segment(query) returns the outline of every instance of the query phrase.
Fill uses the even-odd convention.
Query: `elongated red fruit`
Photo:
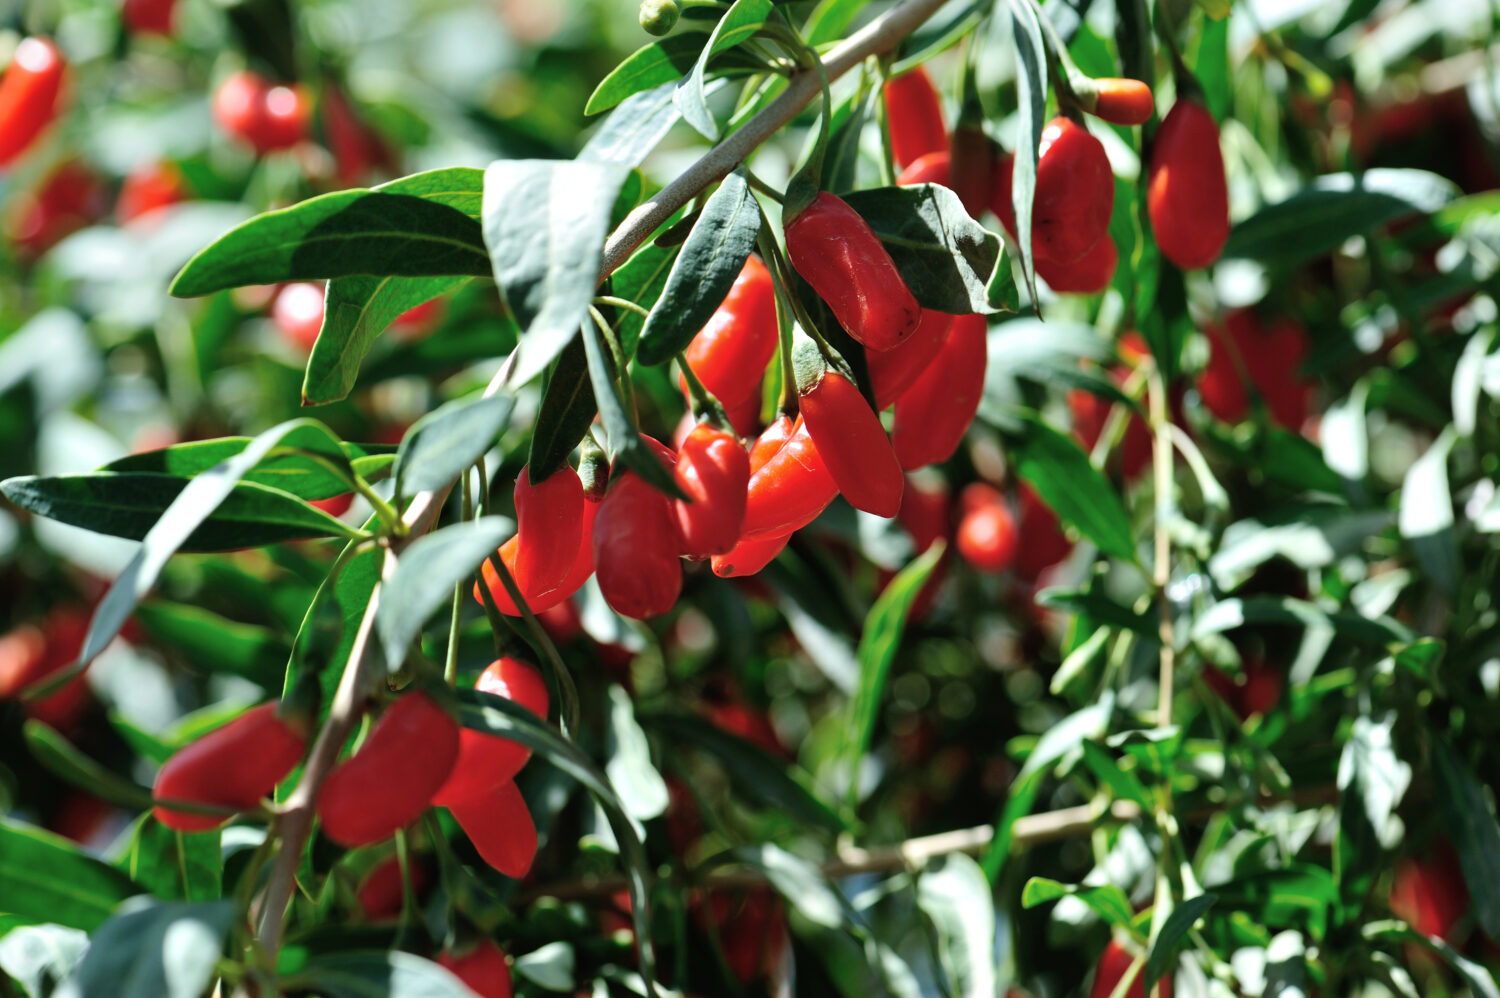
[[[641,620],[668,612],[674,606],[681,591],[680,540],[672,500],[627,470],[611,483],[596,517],[593,534],[593,554],[598,583],[607,603],[620,614]],[[670,450],[648,436],[646,440],[666,468],[672,470],[676,460]]]
[[[50,39],[31,37],[22,40],[16,48],[11,62],[0,82],[0,167],[7,166],[28,149],[54,117],[67,65],[56,45]]]
[[[867,352],[867,364],[877,405],[882,411],[898,400],[916,381],[937,355],[949,333],[954,317],[944,313],[923,309],[918,328],[906,341],[894,350],[883,352]]]
[[[682,553],[690,557],[706,557],[727,553],[738,542],[743,527],[747,489],[750,472],[748,452],[732,434],[703,423],[695,427],[681,446],[674,475],[678,485],[692,501],[673,500]]]
[[[518,525],[517,531],[516,570],[519,576],[527,578],[536,595],[543,596],[560,586],[568,577],[578,557],[584,507],[583,489],[577,473],[569,465],[564,465],[538,484],[531,481],[529,466],[522,469],[516,481],[514,495]]]
[[[1110,998],[1136,959],[1119,943],[1112,939],[1107,945],[1100,958],[1093,984],[1089,992],[1089,998]],[[1143,974],[1139,970],[1125,993],[1124,998],[1146,998]],[[1173,998],[1172,977],[1168,975],[1162,978],[1160,985],[1160,998]]]
[[[949,186],[958,196],[970,217],[980,218],[990,196],[996,151],[993,143],[979,126],[960,123],[954,130],[950,141]]]
[[[136,168],[125,178],[116,202],[115,211],[116,219],[122,224],[183,200],[186,193],[184,180],[181,171],[169,161],[144,164]]]
[[[1081,125],[1071,119],[1059,117],[1048,123],[1041,134],[1032,220],[1033,243],[1036,254],[1061,263],[1070,263],[1080,259],[1107,235],[1114,197],[1113,175],[1102,143]]]
[[[531,749],[515,741],[464,727],[460,729],[458,757],[447,779],[431,799],[434,804],[445,806],[484,796],[513,779],[531,757]],[[546,720],[550,702],[545,680],[536,666],[506,655],[492,663],[481,673],[475,686],[477,690],[512,700]]]
[[[765,535],[761,537],[742,539],[728,553],[712,556],[711,567],[715,574],[723,578],[739,577],[755,575],[780,554],[786,547],[793,532],[789,531],[785,533]]]
[[[1039,256],[1035,258],[1036,271],[1056,293],[1095,294],[1106,289],[1112,280],[1118,263],[1118,251],[1113,241],[1107,235],[1080,259],[1070,264],[1061,264]]]
[[[749,468],[752,475],[758,471],[777,454],[796,431],[798,423],[790,416],[782,412],[755,440],[749,450]]]
[[[1178,100],[1157,131],[1150,150],[1147,197],[1149,215],[1157,244],[1164,255],[1181,269],[1206,267],[1219,257],[1229,232],[1227,182],[1217,126],[1209,110],[1189,97]]]
[[[903,169],[923,156],[947,149],[948,139],[940,98],[925,70],[919,66],[912,70],[887,80],[883,93],[893,155],[897,167]]]
[[[708,391],[727,409],[733,409],[758,394],[760,382],[777,348],[778,332],[773,284],[769,271],[757,257],[751,256],[746,261],[724,301],[688,345],[685,354],[689,367]]]
[[[511,972],[504,953],[494,942],[484,939],[468,951],[446,951],[439,955],[437,962],[456,976],[472,991],[481,998],[512,998]]]
[[[511,573],[530,609],[539,614],[556,606],[576,593],[593,574],[593,525],[600,503],[585,497],[580,528],[580,546],[570,573],[561,585],[544,594],[536,592],[535,583],[519,574],[516,556],[520,537],[514,536],[502,545],[498,553],[501,560]],[[487,559],[481,569],[484,582],[501,613],[510,616],[522,616],[521,612],[512,599],[492,564]],[[473,590],[474,599],[482,605],[483,599],[477,583]]]
[[[173,34],[173,24],[176,4],[176,0],[123,0],[121,8],[122,21],[130,32],[140,34],[153,34],[169,37]]]
[[[790,263],[828,305],[843,328],[862,345],[873,350],[891,350],[913,332],[920,318],[920,307],[884,247],[868,223],[844,201],[825,190],[784,228]]]
[[[953,455],[977,412],[983,394],[987,357],[987,323],[982,315],[965,315],[955,319],[937,356],[909,389],[896,401],[891,442],[901,466],[907,470],[944,461]]]
[[[1093,81],[1097,91],[1097,99],[1091,113],[1103,120],[1120,125],[1131,126],[1144,124],[1154,112],[1154,102],[1151,89],[1145,82],[1127,78],[1100,78]]]
[[[896,180],[897,186],[910,186],[925,183],[932,183],[944,186],[950,186],[950,153],[946,148],[940,151],[927,154],[915,160],[903,169]]]
[[[199,803],[245,810],[252,808],[289,774],[303,756],[307,734],[306,725],[278,717],[278,703],[268,701],[190,743],[170,757],[158,773],[152,795],[157,799]],[[191,832],[212,830],[229,822],[229,817],[175,811],[157,804],[152,814],[164,825],[175,830]]]
[[[829,371],[804,389],[799,387],[802,413],[810,436],[816,444],[838,489],[855,508],[888,518],[895,516],[900,507],[904,481],[900,466],[878,417],[855,386],[840,373]]]
[[[531,815],[522,796],[512,780],[482,796],[450,804],[449,809],[486,863],[506,876],[521,879],[530,870],[537,848],[537,835]]]
[[[459,727],[450,715],[425,692],[417,691],[400,696],[377,721],[357,753],[332,769],[318,797],[317,810],[326,836],[341,845],[352,848],[384,840],[419,817],[451,772],[459,751]]]
[[[809,434],[803,418],[799,416],[790,435],[759,469],[752,473],[747,490],[745,523],[742,537],[746,539],[775,534],[786,534],[810,523],[827,507],[839,492],[822,455]]]
[[[974,482],[965,487],[961,496],[961,517],[955,543],[961,556],[976,569],[989,572],[1001,572],[1008,568],[1015,559],[1019,541],[1014,518],[1004,497],[998,490],[983,482]]]

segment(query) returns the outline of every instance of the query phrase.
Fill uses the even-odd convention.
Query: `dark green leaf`
[[[1393,642],[1410,642],[1412,633],[1401,624],[1387,617],[1369,618],[1350,611],[1326,612],[1310,602],[1290,598],[1270,597],[1252,598],[1222,600],[1201,613],[1193,623],[1191,634],[1193,641],[1211,634],[1223,633],[1248,624],[1272,624],[1300,627],[1321,627],[1330,628],[1356,641],[1383,646]]]
[[[68,984],[80,998],[109,995],[118,998],[198,998],[214,979],[223,941],[237,917],[233,901],[197,903],[160,903],[146,897],[133,900],[94,933],[89,948]]]
[[[1177,953],[1187,933],[1196,921],[1206,913],[1217,901],[1217,895],[1205,893],[1184,900],[1176,906],[1166,920],[1152,945],[1143,970],[1142,986],[1149,992],[1155,982],[1170,971],[1175,964]]]
[[[205,674],[225,673],[244,677],[268,690],[278,690],[281,686],[290,649],[286,642],[269,629],[232,620],[198,606],[161,600],[153,600],[140,604],[134,617],[156,641],[179,652],[190,667]]]
[[[598,411],[588,372],[585,346],[582,339],[575,337],[560,354],[549,378],[537,416],[531,441],[528,462],[533,481],[540,481],[561,468],[572,451],[583,438]]]
[[[664,290],[644,322],[636,354],[641,363],[654,366],[670,360],[686,347],[723,301],[749,255],[761,227],[760,209],[742,172],[731,173],[709,199],[671,268]]]
[[[122,899],[140,892],[140,888],[121,872],[82,853],[77,845],[61,837],[28,825],[0,818],[0,889],[3,893],[5,910],[12,914],[90,931],[104,922]]]
[[[951,0],[902,40],[897,50],[897,57],[891,68],[891,75],[899,75],[926,61],[934,55],[951,47],[970,34],[983,17],[993,8],[992,0]],[[840,35],[863,2],[838,4],[841,9],[838,31]],[[823,41],[834,41],[835,36],[819,39]],[[852,6],[853,10],[843,10]]]
[[[362,275],[436,276],[449,275],[489,276],[490,268],[480,229],[475,220],[449,207],[421,197],[364,190],[349,190],[319,196],[285,209],[264,213],[227,233],[188,262],[169,289],[176,297],[192,297],[239,286]]]
[[[218,832],[185,834],[166,827],[148,813],[138,821],[128,849],[117,864],[153,895],[168,900],[206,901],[218,899],[222,893],[222,868],[221,837]]]
[[[644,46],[629,56],[598,84],[585,106],[584,114],[591,115],[607,110],[629,97],[675,82],[693,67],[707,39],[705,34],[684,32]]]
[[[1446,741],[1439,738],[1433,740],[1433,759],[1439,809],[1443,826],[1454,846],[1466,881],[1477,888],[1471,892],[1479,923],[1490,938],[1500,938],[1500,893],[1488,887],[1500,883],[1500,829],[1480,781]]]
[[[1016,444],[1014,455],[1017,473],[1032,486],[1040,497],[1063,521],[1076,529],[1106,555],[1133,562],[1138,558],[1129,519],[1119,498],[1103,475],[1090,464],[1088,457],[1073,439],[1053,429],[1035,417],[1027,417],[1025,433]]]
[[[704,82],[709,60],[719,53],[731,49],[754,36],[770,17],[773,11],[771,0],[734,0],[731,6],[718,21],[689,73],[676,89],[674,99],[685,120],[709,140],[718,141],[720,130],[707,106]]]
[[[609,357],[599,330],[593,322],[586,322],[582,330],[589,372],[601,421],[608,435],[611,457],[657,489],[676,498],[684,498],[673,477],[654,452],[642,439],[639,431],[617,394]]]
[[[515,399],[508,394],[486,397],[480,396],[454,400],[425,415],[408,430],[398,450],[394,473],[397,499],[424,491],[444,488],[453,482],[493,446],[508,423]]]
[[[495,279],[522,330],[522,342],[509,383],[522,386],[541,373],[563,349],[588,316],[588,308],[599,282],[603,248],[613,205],[630,169],[620,165],[584,161],[500,160],[486,169],[483,228]]]
[[[610,277],[611,294],[650,309],[662,293],[681,244],[667,245],[650,242],[640,248]],[[634,311],[621,309],[613,323],[624,357],[633,357],[645,319]]]
[[[254,467],[245,474],[242,480],[272,487],[304,499],[324,499],[351,491],[349,474],[355,470],[368,476],[389,460],[389,456],[370,454],[358,446],[334,441],[322,425],[309,424],[292,431]],[[183,478],[195,477],[227,459],[243,452],[251,442],[250,437],[225,437],[177,444],[163,449],[130,455],[103,466],[101,472],[152,472]]]
[[[993,298],[990,287],[1004,265],[1000,239],[968,216],[956,194],[944,186],[921,184],[908,187],[890,187],[851,192],[845,200],[869,223],[883,243],[912,292],[923,307],[956,315],[973,313],[990,314],[1016,307],[1014,294]]]
[[[106,801],[131,810],[142,810],[152,806],[151,791],[105,768],[73,745],[55,729],[40,720],[34,718],[26,721],[23,730],[28,749],[46,769],[69,784],[80,788]]]
[[[372,546],[350,558],[348,545],[340,555],[348,558],[339,572],[325,577],[308,605],[294,642],[294,650],[283,688],[283,695],[290,693],[300,678],[310,670],[319,676],[325,712],[334,699],[336,689],[370,598],[380,578],[385,552],[382,548]]]

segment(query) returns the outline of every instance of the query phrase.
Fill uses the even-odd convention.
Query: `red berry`
[[[1112,939],[1101,955],[1093,983],[1088,998],[1110,998],[1115,992],[1115,988],[1135,961],[1135,957],[1118,942]],[[1123,998],[1146,998],[1143,973],[1138,971],[1132,983],[1126,991]],[[1161,980],[1160,998],[1173,998],[1172,978],[1167,976]]]
[[[1388,899],[1392,913],[1405,921],[1421,934],[1440,938],[1449,943],[1456,941],[1456,929],[1471,906],[1471,900],[1462,869],[1450,844],[1441,839],[1424,857],[1409,856],[1401,860],[1396,867]]]
[[[561,585],[545,593],[539,593],[535,581],[519,574],[516,556],[519,543],[518,535],[506,540],[497,553],[510,573],[532,612],[539,614],[567,600],[583,586],[594,573],[593,548],[593,528],[600,503],[585,496],[581,521],[579,550],[570,573]],[[521,616],[521,611],[514,603],[491,562],[487,559],[482,568],[484,583],[501,613],[511,616]],[[484,603],[477,583],[473,591],[476,602]]]
[[[1154,112],[1154,102],[1151,89],[1147,84],[1137,80],[1122,78],[1100,78],[1093,81],[1097,91],[1097,99],[1092,113],[1103,120],[1120,125],[1131,126],[1144,124]]]
[[[680,450],[674,476],[678,486],[692,501],[675,500],[674,507],[683,553],[691,557],[705,557],[728,553],[739,540],[743,525],[749,473],[749,453],[732,434],[700,423],[687,437]]]
[[[342,517],[351,507],[353,499],[353,493],[343,493],[328,498],[316,500],[310,500],[309,504],[334,517]]]
[[[1079,260],[1070,264],[1060,264],[1039,256],[1035,258],[1036,271],[1044,279],[1054,292],[1090,295],[1100,293],[1110,286],[1118,264],[1118,252],[1113,240],[1106,235]]]
[[[176,166],[168,162],[146,163],[131,172],[124,180],[115,207],[116,218],[122,224],[181,201],[185,197],[184,183],[181,172]]]
[[[751,256],[746,261],[724,301],[687,346],[685,355],[689,368],[709,392],[730,410],[752,399],[758,404],[760,382],[779,342],[773,284],[769,271],[757,257]]]
[[[173,24],[176,4],[176,0],[123,0],[121,11],[124,24],[128,31],[139,34],[154,34],[169,37],[173,34]]]
[[[278,716],[278,703],[268,701],[190,743],[166,761],[157,776],[152,796],[158,800],[180,801],[224,806],[241,811],[251,809],[300,763],[305,747],[307,730]],[[194,832],[216,829],[228,822],[228,817],[171,810],[159,804],[152,811],[157,820],[174,830]]]
[[[812,440],[802,415],[794,423],[785,415],[765,431],[751,453],[752,474],[748,484],[743,538],[748,539],[788,534],[814,520],[837,496],[838,489],[821,453]],[[771,451],[756,468],[757,454]]]
[[[672,500],[627,470],[611,483],[595,520],[593,539],[594,564],[600,589],[609,605],[622,615],[642,619],[666,613],[675,605],[681,590],[680,539]],[[675,467],[675,455],[657,441],[645,438],[668,471]]]
[[[449,810],[486,863],[506,876],[518,879],[523,878],[529,871],[535,856],[538,840],[533,820],[522,796],[514,783],[507,782],[481,796],[450,803]]]
[[[898,186],[910,186],[925,183],[931,183],[949,187],[950,179],[950,152],[945,148],[940,151],[926,154],[910,163],[898,176],[896,182]]]
[[[1157,244],[1166,257],[1182,269],[1206,267],[1218,258],[1229,233],[1227,182],[1216,122],[1207,108],[1188,97],[1178,100],[1156,133],[1150,149],[1147,198],[1149,215]]]
[[[472,991],[481,998],[511,998],[512,988],[510,969],[503,951],[490,940],[486,939],[480,941],[473,949],[463,952],[446,951],[439,955],[437,962],[456,976]]]
[[[292,147],[306,137],[310,115],[308,98],[300,88],[276,84],[249,70],[242,70],[226,78],[220,85],[213,98],[213,115],[220,128],[251,146],[259,154]]]
[[[1029,582],[1035,582],[1044,571],[1066,558],[1071,552],[1072,546],[1063,531],[1057,516],[1028,484],[1022,483],[1019,488],[1019,543],[1016,554],[1015,570],[1019,577]]]
[[[723,578],[748,576],[756,574],[779,555],[789,542],[792,531],[783,533],[763,535],[755,538],[742,538],[728,553],[712,556],[711,563],[714,573]]]
[[[360,910],[368,921],[377,922],[393,920],[399,917],[405,893],[405,884],[398,856],[392,854],[372,868],[361,881],[356,893],[356,900]],[[428,880],[427,868],[418,863],[411,863],[409,869],[412,890],[417,896],[421,894]]]
[[[31,37],[22,40],[16,48],[10,64],[0,81],[0,167],[5,167],[27,150],[55,116],[67,66],[56,45],[47,38]]]
[[[582,485],[577,472],[568,465],[564,465],[539,483],[531,483],[529,466],[523,468],[516,481],[514,495],[518,523],[515,562],[517,576],[528,578],[528,587],[539,596],[545,596],[565,582],[578,558],[585,502]]]
[[[921,66],[886,81],[883,93],[894,161],[899,169],[904,169],[925,155],[947,150],[948,140],[941,103],[938,94],[925,70]]]
[[[1050,121],[1041,134],[1032,217],[1033,244],[1036,255],[1060,263],[1079,261],[1102,239],[1106,238],[1114,201],[1114,178],[1102,143],[1081,125],[1068,118],[1057,118]]]
[[[1284,319],[1265,327],[1251,309],[1231,311],[1222,324],[1209,326],[1210,359],[1199,381],[1198,392],[1208,410],[1225,422],[1239,422],[1250,412],[1250,397],[1245,384],[1245,375],[1266,404],[1274,421],[1296,432],[1305,421],[1310,407],[1311,385],[1296,373],[1308,352],[1307,334],[1294,320]]]
[[[1009,568],[1015,558],[1019,542],[1016,525],[1004,496],[990,485],[976,482],[965,487],[961,497],[962,514],[957,531],[956,545],[961,556],[971,565],[981,571],[999,573]]]
[[[324,289],[318,285],[308,282],[295,282],[283,286],[277,295],[272,310],[272,319],[277,328],[289,342],[306,351],[312,350],[319,336],[324,321]]]
[[[448,778],[433,797],[433,804],[448,806],[487,795],[514,778],[530,758],[531,750],[518,742],[465,727],[460,730],[458,757]],[[475,689],[514,701],[545,720],[549,710],[549,696],[543,676],[535,666],[507,655],[490,664],[479,677]]]
[[[450,715],[426,693],[417,690],[399,697],[380,717],[357,752],[332,770],[319,793],[317,809],[325,834],[340,845],[354,847],[382,841],[418,818],[452,771],[459,749],[459,727]]]
[[[965,315],[954,321],[937,355],[907,391],[896,401],[891,442],[901,467],[908,470],[948,460],[955,452],[976,415],[983,396],[987,359],[987,322],[982,315]]]
[[[105,206],[105,192],[98,178],[83,164],[73,161],[64,164],[51,173],[36,191],[17,198],[8,220],[9,235],[12,241],[32,256],[38,256],[72,233],[92,223],[103,213]]]
[[[953,131],[950,141],[949,176],[948,186],[957,194],[967,213],[976,219],[981,216],[990,198],[996,153],[995,146],[981,128],[960,123]]]
[[[878,417],[853,384],[841,374],[829,370],[809,386],[799,386],[802,413],[809,435],[816,444],[838,489],[855,508],[888,518],[895,516],[900,507],[904,481],[900,465]]]
[[[882,411],[894,403],[916,382],[938,354],[946,341],[954,318],[946,313],[923,309],[918,327],[903,343],[894,349],[882,352],[866,351],[866,360],[877,405]]]

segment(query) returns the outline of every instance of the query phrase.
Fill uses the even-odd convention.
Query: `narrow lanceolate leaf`
[[[598,411],[587,367],[586,349],[582,338],[574,338],[559,356],[549,378],[536,419],[528,459],[531,478],[540,482],[563,465],[571,452],[583,438]]]
[[[598,127],[580,152],[578,159],[635,167],[656,147],[682,115],[674,100],[675,80],[679,74],[675,72],[667,81],[625,99]],[[726,80],[716,79],[707,84],[706,91],[711,92],[726,84]]]
[[[1234,227],[1223,253],[1224,257],[1261,260],[1279,267],[1291,267],[1334,250],[1346,240],[1407,215],[1433,213],[1456,197],[1459,190],[1447,179],[1427,171],[1408,169],[1374,169],[1358,174],[1336,174],[1317,177],[1310,184],[1282,202],[1264,207]]]
[[[588,308],[599,281],[603,247],[612,208],[629,169],[621,165],[578,161],[515,160],[494,162],[485,171],[483,227],[494,277],[524,334],[510,384],[521,386],[540,374],[570,341],[588,315]]]
[[[1490,938],[1500,938],[1500,892],[1490,889],[1491,885],[1500,884],[1500,828],[1481,783],[1459,755],[1443,739],[1435,739],[1433,756],[1439,807],[1445,829],[1457,853],[1465,880],[1476,887],[1471,893],[1480,925]]]
[[[371,595],[380,580],[385,551],[374,545],[356,554],[350,555],[350,545],[340,553],[346,560],[339,572],[325,576],[307,609],[293,644],[293,652],[287,665],[282,695],[288,695],[308,672],[318,675],[325,710],[333,701],[339,680],[352,649],[358,629]]]
[[[422,491],[440,489],[453,482],[493,446],[508,422],[514,402],[513,396],[507,394],[488,397],[472,397],[449,402],[418,420],[407,432],[398,450],[394,472],[396,497],[401,498]]]
[[[1206,893],[1186,899],[1176,906],[1166,920],[1152,945],[1143,970],[1143,986],[1148,992],[1155,982],[1171,972],[1176,962],[1177,954],[1183,943],[1187,933],[1198,919],[1204,915],[1217,901],[1216,894]]]
[[[538,756],[579,782],[590,792],[603,810],[619,845],[629,888],[633,923],[640,950],[640,968],[650,998],[655,998],[655,956],[650,934],[650,911],[646,880],[648,869],[645,852],[638,831],[608,779],[574,743],[563,738],[524,707],[504,698],[475,690],[459,690],[460,720],[465,727],[518,742],[532,749]]]
[[[400,315],[468,281],[466,277],[406,277],[358,275],[338,278],[329,282],[326,289],[323,325],[307,363],[302,392],[302,405],[320,405],[345,399],[355,385],[361,363],[378,336]]]
[[[731,173],[709,199],[672,266],[663,291],[644,323],[636,354],[641,363],[652,365],[666,362],[686,347],[723,301],[749,255],[762,225],[759,207],[742,172]]]
[[[30,752],[43,767],[70,785],[78,787],[106,801],[133,810],[150,808],[152,800],[149,790],[109,770],[81,751],[54,728],[33,717],[23,724],[23,734]]]
[[[192,297],[239,286],[363,275],[437,276],[442,275],[489,276],[490,268],[478,222],[460,212],[422,197],[365,190],[350,190],[319,196],[285,209],[261,214],[229,232],[194,257],[178,275],[169,291],[177,297]]]
[[[1343,821],[1364,820],[1378,839],[1389,826],[1390,819],[1411,781],[1411,767],[1400,759],[1395,752],[1392,735],[1396,714],[1390,711],[1379,720],[1363,716],[1355,718],[1351,732],[1342,752],[1337,773],[1337,785],[1344,798]]]
[[[668,84],[670,91],[676,91],[675,82],[693,67],[706,42],[706,35],[699,33],[681,33],[646,45],[630,55],[599,83],[587,102],[584,110],[586,115],[598,114],[637,94]]]
[[[256,683],[269,691],[277,690],[283,682],[289,648],[284,639],[270,629],[233,620],[200,606],[163,600],[150,600],[137,607],[135,618],[157,643],[178,653],[190,669],[201,673],[237,675]]]
[[[917,882],[916,901],[935,929],[938,957],[950,983],[949,993],[958,996],[988,996],[997,994],[994,949],[996,922],[992,889],[977,861],[962,853],[955,853],[933,861],[921,874]]]
[[[1032,213],[1039,156],[1039,141],[1045,122],[1047,91],[1047,64],[1037,8],[1026,0],[1011,0],[1013,31],[1018,56],[1017,89],[1018,107],[1012,197],[1016,218],[1016,235],[1021,255],[1024,278],[1032,301],[1036,302],[1035,270],[1032,248]]]
[[[851,794],[858,788],[858,780],[853,778],[868,748],[881,707],[886,680],[898,649],[912,605],[944,552],[944,545],[936,544],[893,577],[874,605],[865,623],[856,655],[860,666],[859,687],[850,705],[850,716],[846,729],[852,735],[846,753],[846,773],[850,774]]]
[[[451,600],[455,585],[467,580],[514,530],[514,523],[502,517],[483,517],[473,521],[454,524],[420,538],[402,551],[394,572],[382,587],[382,597],[377,611],[376,626],[389,669],[395,671],[403,665],[408,649],[430,617]]]
[[[1418,561],[1440,588],[1450,596],[1455,596],[1462,581],[1462,569],[1453,528],[1454,515],[1446,461],[1455,439],[1452,425],[1446,429],[1426,452],[1410,466],[1402,485],[1398,521],[1399,532],[1411,544]]]
[[[1024,886],[1022,894],[1022,907],[1028,909],[1066,897],[1076,897],[1101,916],[1109,925],[1128,926],[1134,914],[1129,900],[1119,888],[1109,884],[1094,886],[1065,884],[1044,877],[1031,877]]]
[[[0,819],[0,885],[4,892],[5,912],[30,919],[91,931],[105,921],[121,900],[140,892],[139,886],[118,870],[82,853],[78,846],[64,838],[31,826]]]
[[[234,901],[164,903],[144,897],[134,899],[93,934],[89,949],[60,993],[81,998],[107,994],[121,998],[193,998],[206,990],[213,979],[223,943],[237,915]]]
[[[668,806],[668,788],[652,761],[649,743],[636,718],[634,705],[629,695],[619,685],[611,685],[608,692],[609,710],[605,749],[608,759],[605,772],[620,798],[627,814],[636,820],[644,822],[662,814]]]
[[[718,22],[689,74],[677,88],[675,100],[685,120],[709,140],[718,141],[720,130],[707,105],[704,83],[709,60],[718,53],[731,49],[754,36],[771,16],[773,9],[771,0],[734,0],[733,4]]]
[[[923,307],[952,314],[990,314],[1014,308],[1017,302],[1013,286],[1009,286],[1009,268],[1000,276],[1003,259],[1000,239],[969,217],[955,193],[943,186],[925,184],[906,187],[878,188],[848,193],[846,201],[869,223],[886,248],[911,291]]]
[[[662,294],[677,255],[681,248],[680,244],[662,245],[652,241],[641,247],[610,277],[609,286],[611,294],[650,309]],[[613,325],[624,356],[629,359],[634,356],[645,319],[633,310],[620,309]]]
[[[582,330],[589,374],[600,418],[607,433],[612,460],[619,462],[657,489],[676,498],[684,498],[673,477],[642,438],[638,429],[620,399],[613,378],[613,370],[608,350],[596,325],[591,321],[585,323]]]
[[[1025,421],[1025,433],[1015,449],[1017,471],[1036,491],[1042,499],[1062,520],[1075,528],[1107,555],[1129,561],[1138,560],[1129,519],[1117,495],[1100,472],[1094,468],[1076,442],[1029,415]]]
[[[164,516],[190,487],[193,480],[151,473],[96,473],[90,475],[12,478],[0,484],[0,493],[19,507],[48,518],[103,534],[134,540],[145,540]],[[217,506],[176,547],[191,552],[238,550],[288,541],[333,536],[355,536],[352,527],[280,490],[246,481],[233,485]]]
[[[340,442],[333,453],[327,449],[328,433],[319,426],[310,425],[292,432],[257,465],[243,476],[244,481],[272,487],[304,499],[323,499],[350,491],[351,482],[347,472],[352,469],[369,478],[381,462],[356,445]],[[152,472],[182,478],[191,478],[242,452],[251,441],[250,437],[226,437],[177,444],[158,450],[129,455],[106,465],[99,470],[106,472]]]

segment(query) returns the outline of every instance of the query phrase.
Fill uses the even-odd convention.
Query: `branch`
[[[802,71],[791,77],[783,93],[649,200],[632,211],[604,244],[601,281],[619,267],[633,250],[674,213],[709,186],[725,177],[748,155],[786,125],[821,92],[821,77],[815,68]],[[822,61],[830,83],[871,56],[888,52],[939,9],[946,0],[905,0],[849,37],[828,52]]]

